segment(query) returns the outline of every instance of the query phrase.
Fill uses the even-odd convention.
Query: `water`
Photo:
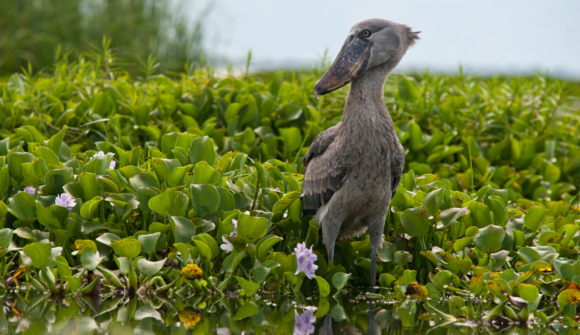
[[[106,298],[83,296],[54,297],[24,292],[10,294],[3,302],[3,313],[0,317],[0,334],[203,334],[423,334],[573,334],[578,330],[566,329],[557,323],[548,328],[542,328],[537,325],[530,329],[498,324],[491,325],[441,324],[417,302],[409,301],[401,307],[401,296],[386,294],[380,299],[371,299],[355,288],[335,299],[267,295],[261,294],[249,299],[244,299],[233,296],[221,298],[198,295],[185,300],[179,297],[114,297]],[[410,309],[412,313],[397,312],[397,308]],[[441,303],[438,308],[445,309],[446,303]]]

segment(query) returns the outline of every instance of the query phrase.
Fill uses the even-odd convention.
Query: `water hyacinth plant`
[[[232,74],[217,78],[210,69],[198,68],[176,75],[159,75],[135,80],[117,67],[85,60],[79,63],[61,59],[50,74],[18,74],[0,83],[0,137],[0,251],[1,293],[12,302],[26,288],[45,296],[66,296],[71,299],[90,296],[126,297],[134,293],[147,302],[153,296],[190,300],[236,295],[240,304],[228,312],[233,321],[248,319],[259,314],[255,295],[291,296],[304,306],[309,296],[319,298],[317,321],[330,314],[335,320],[345,320],[340,300],[356,286],[367,284],[370,273],[370,240],[368,235],[337,242],[334,262],[328,263],[316,220],[301,213],[302,158],[315,135],[340,121],[344,91],[317,100],[310,92],[319,74],[317,69],[286,80],[281,73],[238,78]],[[580,297],[578,182],[580,178],[578,99],[579,85],[542,76],[524,79],[433,76],[427,73],[413,77],[393,74],[386,83],[386,100],[406,152],[406,169],[385,219],[382,248],[378,251],[377,276],[381,287],[375,292],[363,285],[364,297],[398,303],[392,315],[408,328],[425,320],[450,322],[454,319],[492,324],[495,320],[526,323],[576,326],[575,309]],[[182,307],[201,311],[193,305],[171,308],[177,318]],[[198,320],[187,309],[182,320]],[[331,310],[328,298],[332,293],[337,302]],[[446,298],[443,308],[431,300]]]

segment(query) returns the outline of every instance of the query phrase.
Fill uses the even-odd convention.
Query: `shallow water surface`
[[[459,322],[452,324],[446,324],[423,308],[420,303],[409,300],[402,304],[400,298],[382,291],[384,299],[374,295],[369,296],[359,289],[350,289],[337,298],[313,298],[301,296],[273,296],[265,294],[257,295],[250,299],[243,299],[232,296],[223,298],[198,295],[186,300],[179,297],[152,296],[146,297],[99,297],[79,296],[53,297],[24,292],[12,293],[3,303],[3,312],[0,318],[0,334],[217,334],[221,335],[232,334],[476,334],[574,334],[577,330],[564,328],[557,321],[550,327],[525,328],[499,322],[487,326],[466,323],[464,318],[458,316]],[[447,311],[446,303],[440,302],[437,307]]]

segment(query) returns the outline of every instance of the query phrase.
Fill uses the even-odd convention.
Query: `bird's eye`
[[[365,37],[369,37],[371,35],[371,31],[367,29],[366,29],[362,31],[362,35]]]

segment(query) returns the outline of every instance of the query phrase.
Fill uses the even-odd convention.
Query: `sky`
[[[211,54],[242,66],[249,48],[253,53],[252,68],[306,67],[320,60],[326,49],[331,59],[335,58],[352,25],[361,20],[378,17],[409,25],[415,30],[422,31],[420,41],[408,51],[398,68],[402,71],[430,69],[435,72],[457,72],[461,63],[467,73],[520,73],[549,72],[559,76],[580,78],[580,1],[574,0],[502,0],[475,1],[471,0],[366,0],[215,0],[213,13],[207,19],[209,32],[207,46]]]

